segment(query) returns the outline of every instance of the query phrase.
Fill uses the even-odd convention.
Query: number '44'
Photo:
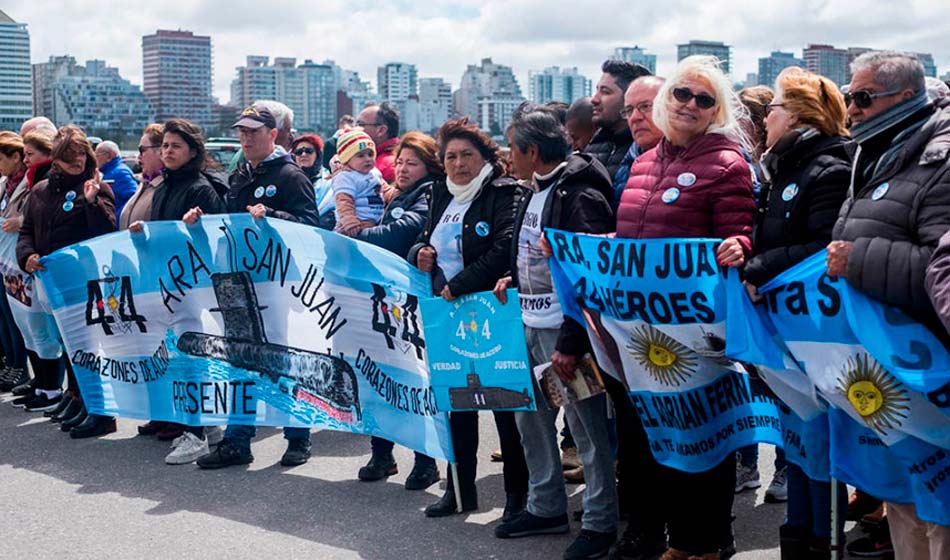
[[[477,323],[473,320],[467,323],[463,320],[460,320],[456,333],[456,337],[466,340],[470,330],[473,337],[478,338],[477,334],[479,330]],[[486,318],[480,330],[481,339],[489,340],[491,337],[491,333],[489,321]]]

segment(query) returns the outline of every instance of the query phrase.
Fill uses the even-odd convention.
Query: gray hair
[[[926,89],[923,66],[915,55],[896,51],[874,51],[862,54],[853,61],[850,68],[852,75],[862,71],[869,70],[873,72],[875,83],[887,91],[902,91],[908,89],[918,93]]]
[[[950,86],[946,83],[934,77],[926,77],[925,81],[928,98],[932,101],[936,101],[938,99],[946,97],[950,97]]]
[[[523,154],[531,146],[537,146],[540,158],[544,163],[554,163],[562,161],[571,153],[571,145],[566,132],[556,113],[551,109],[530,104],[524,104],[517,110],[507,130],[511,140]]]
[[[120,150],[118,145],[112,141],[104,141],[99,143],[96,149],[97,151],[101,149],[106,152],[110,153],[114,156],[120,155]]]
[[[294,115],[293,110],[283,103],[273,100],[258,100],[253,103],[254,106],[260,105],[268,109],[274,117],[277,124],[278,129],[285,132],[290,132],[293,126]]]

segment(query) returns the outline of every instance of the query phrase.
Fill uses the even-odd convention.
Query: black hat
[[[265,126],[271,129],[277,128],[276,120],[270,110],[261,105],[252,105],[243,110],[238,121],[233,124],[231,128],[243,127],[255,129]]]

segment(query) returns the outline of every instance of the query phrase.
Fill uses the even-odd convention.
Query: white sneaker
[[[735,493],[739,493],[746,489],[752,489],[759,488],[761,485],[759,473],[756,467],[746,467],[737,464],[736,473],[736,480]]]
[[[172,465],[188,464],[210,453],[208,443],[206,439],[201,439],[189,432],[185,432],[179,439],[178,444],[165,458],[166,463]]]
[[[223,440],[224,436],[224,430],[219,426],[210,426],[205,428],[205,433],[209,447],[216,446]]]

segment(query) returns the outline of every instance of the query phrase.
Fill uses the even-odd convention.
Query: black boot
[[[440,479],[439,471],[434,462],[431,464],[422,464],[416,463],[406,480],[405,487],[408,490],[423,490],[438,482]]]
[[[83,422],[73,428],[69,431],[70,437],[74,439],[81,439],[100,436],[117,431],[116,419],[113,417],[89,414]]]
[[[526,504],[527,496],[520,494],[507,494],[505,507],[503,513],[502,522],[508,522],[516,517],[525,510]]]
[[[426,517],[443,517],[452,515],[458,512],[453,473],[450,467],[448,476],[446,491],[439,501],[429,506],[425,510]],[[462,512],[472,511],[478,509],[477,496],[473,482],[469,485],[463,485],[462,496]]]
[[[362,481],[377,481],[389,476],[394,475],[398,473],[397,465],[391,452],[384,454],[373,454],[367,464],[359,469],[358,474],[358,479]]]
[[[82,423],[88,417],[88,413],[85,407],[81,405],[79,411],[73,416],[68,419],[64,418],[60,425],[61,432],[69,432],[73,428]]]
[[[831,556],[831,543],[830,538],[821,538],[813,537],[808,540],[807,555],[803,557],[809,560],[830,560]]]
[[[779,527],[780,537],[780,542],[781,560],[799,560],[809,558],[808,536],[808,532],[805,528],[795,526],[783,525]]]

